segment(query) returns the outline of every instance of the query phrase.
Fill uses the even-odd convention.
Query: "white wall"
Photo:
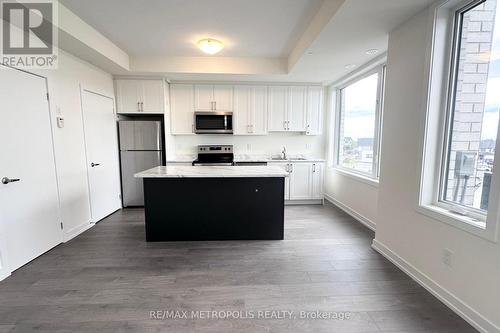
[[[327,128],[330,129],[326,138],[327,142],[325,146],[328,163],[325,173],[324,191],[326,199],[332,202],[339,207],[373,230],[375,229],[378,207],[378,187],[370,182],[362,182],[358,177],[349,176],[337,171],[333,168],[334,150],[334,135],[333,130],[335,122],[336,92],[336,88],[328,89],[327,108]]]
[[[419,146],[423,140],[422,128],[425,115],[424,91],[426,74],[426,57],[429,51],[428,47],[431,36],[429,28],[432,21],[427,10],[395,30],[390,35],[389,44],[382,147],[381,175],[379,189],[376,239],[374,245],[394,261],[418,278],[464,316],[489,332],[499,332],[500,320],[500,244],[491,242],[425,216],[416,211],[418,184]],[[452,269],[442,263],[442,253],[445,248],[454,252]]]
[[[81,104],[80,86],[86,89],[97,92],[114,98],[113,81],[111,75],[63,51],[59,51],[59,64],[57,70],[38,71],[39,74],[47,77],[49,90],[52,119],[59,190],[61,203],[61,214],[64,225],[64,240],[71,238],[89,226],[90,216],[90,211],[84,139]],[[66,122],[64,128],[56,128],[55,119],[58,115],[62,116]]]
[[[235,155],[278,155],[282,151],[282,147],[285,146],[288,154],[304,154],[320,158],[324,158],[324,135],[318,136],[310,136],[294,133],[270,133],[266,136],[236,136],[230,135],[226,136],[220,135],[203,135],[181,136],[172,136],[172,140],[170,140],[170,144],[174,143],[174,150],[170,149],[169,158],[173,155],[193,155],[197,153],[196,149],[199,144],[230,144],[234,145]]]

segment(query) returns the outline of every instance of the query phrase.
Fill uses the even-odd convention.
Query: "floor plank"
[[[374,234],[334,206],[287,206],[285,213],[285,241],[249,241],[145,243],[143,209],[128,209],[117,212],[80,236],[54,249],[13,273],[11,277],[0,283],[0,332],[257,332],[346,332],[467,333],[476,331],[393,265],[370,248]],[[204,319],[151,319],[151,311],[212,311],[216,314],[253,314],[258,318]],[[289,318],[259,318],[266,311],[288,311],[294,315]],[[318,313],[334,315],[336,318],[322,319],[312,317]]]

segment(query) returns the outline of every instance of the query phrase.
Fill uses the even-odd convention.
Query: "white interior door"
[[[1,229],[6,235],[0,236],[6,243],[1,246],[3,260],[7,262],[8,270],[13,271],[60,243],[62,239],[60,223],[59,202],[50,118],[47,96],[46,80],[41,77],[13,69],[1,68],[0,72],[0,122],[1,126],[0,135],[2,150],[0,157],[0,178],[4,178],[0,185],[0,217]],[[2,263],[2,271],[6,263]],[[7,178],[13,181],[8,183]]]
[[[86,90],[82,90],[83,119],[84,125],[89,187],[91,209],[93,222],[97,222],[117,210],[121,208],[119,172],[116,120],[114,112],[113,99]]]

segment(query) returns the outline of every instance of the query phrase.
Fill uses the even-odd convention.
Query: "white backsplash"
[[[195,155],[197,152],[197,146],[207,144],[229,144],[234,146],[234,151],[235,155],[247,155],[251,156],[260,155],[268,156],[273,155],[279,155],[285,145],[288,155],[302,155],[310,157],[325,158],[325,136],[308,136],[297,133],[271,133],[266,136],[245,136],[223,135],[203,135],[181,136],[170,136],[167,140],[167,154],[168,158],[173,158],[184,155]]]

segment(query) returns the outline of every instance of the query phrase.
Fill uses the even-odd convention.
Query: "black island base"
[[[198,241],[221,240],[284,240],[284,177],[263,177],[261,178],[144,178],[146,240],[150,242],[167,241]]]

